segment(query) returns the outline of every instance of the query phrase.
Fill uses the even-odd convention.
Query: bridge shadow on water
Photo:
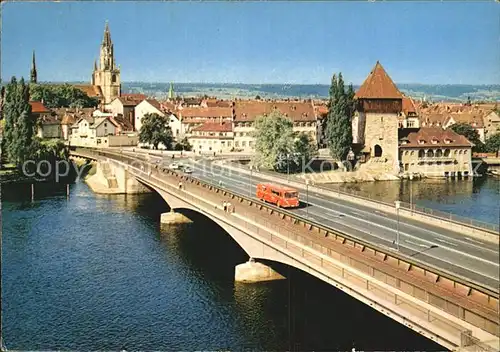
[[[202,273],[203,279],[213,287],[212,297],[223,304],[231,306],[236,315],[237,323],[247,335],[248,344],[239,350],[258,351],[262,350],[317,351],[329,351],[350,350],[354,347],[358,350],[370,351],[375,350],[410,350],[443,351],[443,347],[436,344],[352,298],[343,292],[301,270],[280,263],[269,261],[261,261],[284,276],[286,280],[250,284],[234,283],[234,270],[235,266],[248,260],[248,256],[226,232],[211,220],[194,211],[182,209],[181,212],[194,221],[190,224],[162,227],[159,236],[162,245],[170,249],[174,246],[181,260],[194,271]]]

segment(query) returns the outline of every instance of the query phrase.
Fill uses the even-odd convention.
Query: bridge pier
[[[170,225],[179,224],[192,223],[192,220],[191,220],[187,217],[181,213],[175,212],[172,208],[170,212],[162,213],[160,219],[161,224]]]
[[[248,262],[240,264],[235,267],[235,282],[251,283],[267,281],[281,280],[285,278],[270,267],[261,263],[255,262],[253,258],[250,258]]]

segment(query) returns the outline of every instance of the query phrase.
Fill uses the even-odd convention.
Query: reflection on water
[[[440,347],[308,274],[276,263],[271,264],[286,276],[287,280],[257,284],[234,284],[234,266],[247,260],[247,256],[229,236],[216,225],[201,216],[196,217],[194,224],[175,227],[160,227],[158,216],[169,208],[157,194],[118,196],[96,196],[83,183],[71,185],[71,193],[68,200],[64,189],[54,189],[32,202],[30,192],[12,187],[3,193],[2,206],[3,225],[2,256],[2,332],[8,348],[20,350],[160,350],[167,351],[190,350],[349,350],[353,347],[368,350],[443,350]]]
[[[492,177],[473,178],[473,180],[432,179],[393,181],[384,181],[349,184],[344,187],[366,194],[369,197],[393,203],[397,199],[408,203],[412,202],[417,205],[455,214],[494,224],[499,224],[500,204],[500,180]]]

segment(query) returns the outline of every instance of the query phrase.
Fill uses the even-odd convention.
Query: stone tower
[[[37,74],[35,56],[35,52],[33,49],[32,60],[32,65],[30,75],[30,82],[33,83],[37,83]]]
[[[92,77],[92,85],[99,86],[102,92],[104,104],[108,104],[117,97],[121,96],[120,68],[116,66],[114,55],[114,50],[108,24],[106,21],[103,40],[101,44],[99,61],[99,65],[94,61],[94,69]]]
[[[399,169],[398,136],[398,117],[401,113],[403,96],[386,72],[378,61],[355,95],[357,102],[356,114],[359,119],[356,128],[362,144],[364,144],[364,150],[369,151],[371,159],[375,158],[379,162],[380,168],[387,172],[398,173]]]

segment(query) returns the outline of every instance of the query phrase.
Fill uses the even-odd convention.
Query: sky
[[[235,83],[328,84],[334,72],[342,72],[345,82],[361,84],[378,59],[396,83],[451,84],[500,84],[500,5],[491,1],[433,2],[400,1],[396,2],[306,2],[182,2],[117,1],[113,2],[1,2],[1,80],[9,80],[12,75],[29,77],[32,50],[35,50],[39,81],[90,81],[94,60],[98,58],[105,22],[109,21],[116,61],[121,67],[121,81]]]

